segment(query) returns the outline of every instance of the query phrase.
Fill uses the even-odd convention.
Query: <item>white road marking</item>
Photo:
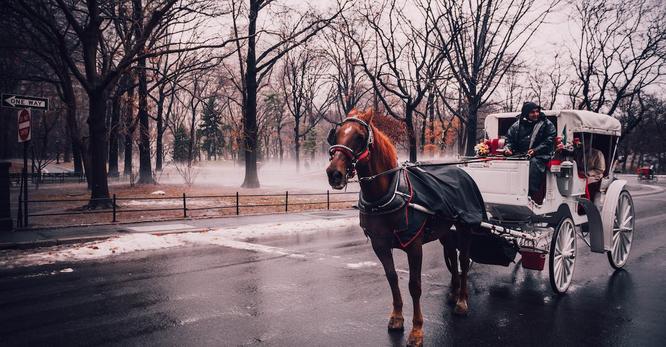
[[[366,267],[374,267],[378,265],[376,262],[370,261],[363,261],[365,262],[351,263],[346,264],[346,267],[350,269],[358,269]]]

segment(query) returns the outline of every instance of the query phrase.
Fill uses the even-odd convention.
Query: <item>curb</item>
[[[154,220],[126,221],[114,222],[116,223],[108,222],[71,225],[66,225],[51,227],[45,226],[41,226],[16,229],[14,231],[20,232],[27,231],[37,231],[57,229],[80,228],[108,226],[123,226],[137,224],[143,224],[169,222],[182,221],[194,221],[214,219],[224,219],[246,217],[276,215],[298,214],[312,212],[330,212],[351,210],[355,209],[352,207],[347,208],[324,210],[320,210],[316,209],[308,210],[271,213],[270,212],[262,213],[251,213],[236,215],[204,216],[195,218],[189,217],[185,218],[179,217]]]
[[[197,233],[206,232],[212,230],[211,228],[194,228],[190,229],[182,229],[163,231],[158,231],[146,233],[136,232],[117,232],[113,234],[69,237],[66,238],[50,239],[16,242],[0,243],[0,250],[18,249],[22,250],[70,244],[104,240],[124,235],[133,234],[149,234],[157,236],[162,236],[172,234]]]

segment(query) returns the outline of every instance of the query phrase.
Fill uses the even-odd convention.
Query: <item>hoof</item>
[[[465,316],[467,315],[469,311],[468,304],[466,300],[458,300],[455,306],[454,311],[455,314],[461,316]]]
[[[388,325],[388,331],[396,332],[397,331],[404,331],[404,318],[402,317],[390,317]]]
[[[407,345],[409,347],[422,347],[423,345],[423,331],[421,330],[417,330],[419,331],[412,330],[408,338]]]

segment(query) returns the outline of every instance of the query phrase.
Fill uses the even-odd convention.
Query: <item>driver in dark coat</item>
[[[508,156],[516,154],[523,154],[527,155],[530,161],[529,176],[529,195],[533,201],[539,204],[543,203],[543,196],[535,196],[540,190],[542,181],[545,177],[545,173],[546,165],[554,149],[554,141],[557,131],[552,122],[547,119],[540,106],[532,102],[525,102],[522,107],[521,114],[517,116],[518,120],[509,128],[507,135],[504,154]]]

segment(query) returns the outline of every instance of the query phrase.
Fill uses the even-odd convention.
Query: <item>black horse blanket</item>
[[[419,235],[426,232],[426,221],[432,216],[414,208],[409,204],[417,204],[435,213],[434,217],[448,221],[453,224],[465,227],[477,227],[483,221],[487,219],[484,202],[480,192],[475,182],[464,170],[452,165],[407,165],[395,173],[389,191],[386,196],[376,201],[368,202],[360,192],[358,206],[361,213],[369,215],[379,215],[400,212],[402,217],[397,220],[395,224],[394,234],[400,247],[405,248]],[[431,240],[425,234],[425,240]]]

